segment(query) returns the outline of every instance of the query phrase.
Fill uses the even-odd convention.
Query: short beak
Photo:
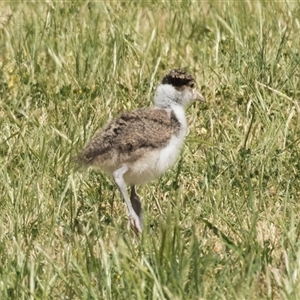
[[[206,100],[204,96],[199,92],[195,90],[194,93],[194,100],[198,100],[201,101],[206,102]]]

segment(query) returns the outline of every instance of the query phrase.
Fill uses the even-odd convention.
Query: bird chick
[[[175,162],[180,153],[187,130],[187,123],[185,115],[185,109],[192,101],[196,100],[205,101],[204,96],[195,90],[195,79],[190,75],[182,70],[174,69],[164,76],[161,83],[157,88],[155,93],[154,100],[155,105],[153,107],[143,108],[121,114],[118,118],[108,123],[103,129],[99,130],[78,155],[79,160],[87,167],[99,168],[113,176],[115,182],[119,189],[127,207],[128,216],[132,225],[138,233],[142,233],[142,212],[141,203],[139,198],[135,191],[135,185],[148,182],[158,177],[172,166]],[[126,185],[130,185],[131,189],[130,198],[128,195]]]

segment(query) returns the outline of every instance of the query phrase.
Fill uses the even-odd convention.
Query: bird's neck
[[[155,105],[157,108],[166,110],[169,114],[174,113],[177,119],[181,125],[180,124],[181,130],[181,134],[184,136],[186,133],[187,123],[185,113],[185,108],[184,106],[180,104],[180,102],[178,98],[178,93],[174,87],[170,85],[166,84],[162,84],[157,87],[157,88],[154,99]]]
[[[178,94],[176,90],[173,86],[166,84],[162,84],[157,87],[154,98],[155,106],[156,106],[163,109],[171,109],[174,107],[181,106],[178,102]]]

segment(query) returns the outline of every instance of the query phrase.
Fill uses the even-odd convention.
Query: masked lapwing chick
[[[148,182],[158,177],[172,166],[176,161],[182,148],[187,131],[187,123],[185,113],[185,109],[189,104],[195,100],[205,101],[204,97],[195,89],[195,79],[187,73],[181,70],[176,69],[171,71],[163,77],[161,84],[157,87],[154,98],[154,106],[123,113],[116,119],[110,122],[95,134],[78,155],[79,160],[87,167],[99,168],[112,176],[121,193],[126,205],[130,222],[134,228],[138,233],[142,233],[142,210],[140,200],[135,190],[135,185]],[[127,192],[126,185],[130,185],[131,191],[130,196]]]

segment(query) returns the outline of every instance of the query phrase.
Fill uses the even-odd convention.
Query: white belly
[[[185,138],[173,136],[167,146],[159,150],[150,151],[137,161],[132,163],[128,164],[129,169],[124,175],[125,182],[128,184],[140,184],[148,182],[156,178],[163,173],[169,169],[176,161],[180,153],[180,152],[184,139]]]

